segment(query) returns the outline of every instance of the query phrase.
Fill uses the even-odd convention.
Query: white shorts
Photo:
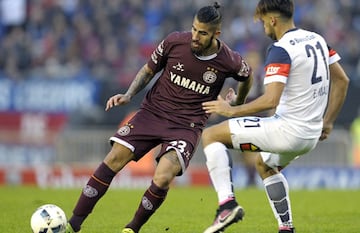
[[[229,126],[234,149],[239,149],[243,151],[256,151],[261,152],[262,159],[268,166],[274,168],[279,166],[284,167],[299,156],[311,151],[316,145],[318,141],[318,138],[310,139],[306,139],[300,138],[291,134],[292,127],[289,126],[287,122],[282,120],[279,116],[275,115],[271,117],[242,117],[229,119]]]

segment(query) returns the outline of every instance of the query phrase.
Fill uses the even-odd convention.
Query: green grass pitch
[[[292,200],[292,207],[294,222],[298,233],[337,233],[341,232],[360,233],[360,190],[295,190],[290,193]],[[142,228],[142,233],[202,233],[207,226],[212,222],[216,207],[216,195],[211,187],[194,188],[182,187],[174,187],[170,191],[166,200],[162,206]],[[34,210],[42,204],[51,203],[59,205],[69,218],[74,205],[80,193],[80,189],[42,189],[34,187],[2,186],[0,190],[0,233],[22,233],[31,232],[30,225],[30,217]],[[144,190],[110,189],[96,207],[94,211],[84,223],[82,233],[119,233],[121,229],[132,217]],[[263,190],[250,188],[236,191],[237,199],[244,208],[246,213],[244,220],[229,227],[225,233],[277,233],[277,225]]]

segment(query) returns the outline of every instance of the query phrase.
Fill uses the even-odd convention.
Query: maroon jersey
[[[205,57],[198,57],[192,53],[190,44],[192,39],[191,32],[174,32],[167,36],[158,46],[156,50],[152,53],[151,58],[147,64],[155,73],[162,71],[157,80],[147,94],[142,104],[142,108],[146,109],[162,117],[186,126],[197,127],[203,128],[209,116],[202,109],[202,103],[208,101],[216,99],[220,92],[226,78],[233,78],[239,81],[244,81],[249,77],[251,70],[249,66],[238,53],[231,50],[225,43],[220,41],[220,49],[216,55]]]

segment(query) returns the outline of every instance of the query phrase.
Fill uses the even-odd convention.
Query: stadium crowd
[[[191,21],[194,14],[193,10],[208,2],[201,0],[197,1],[187,0],[180,1],[152,0],[144,1],[136,0],[2,0],[0,7],[1,12],[0,31],[0,68],[7,77],[13,79],[24,78],[41,73],[45,73],[47,77],[69,77],[83,69],[88,70],[96,77],[116,80],[122,85],[127,85],[140,65],[144,63],[151,51],[163,36],[173,30],[190,30]],[[322,33],[329,42],[343,57],[343,63],[351,77],[359,79],[360,70],[358,38],[360,38],[360,6],[357,0],[297,0],[296,6],[296,23],[301,26]],[[251,50],[263,53],[269,43],[262,33],[261,24],[253,24],[252,15],[256,1],[223,0],[218,2],[224,6],[224,20],[223,39],[236,49],[245,54]]]
[[[195,9],[208,3],[204,0],[193,1],[189,0],[175,1],[159,0],[55,0],[1,0],[0,5],[0,77],[18,81],[33,77],[39,77],[51,79],[70,78],[82,75],[87,75],[106,82],[114,86],[127,88],[139,67],[147,61],[151,52],[162,38],[168,33],[174,30],[190,30]],[[318,32],[325,36],[330,45],[336,49],[342,57],[342,64],[352,80],[352,85],[360,82],[360,47],[357,42],[360,37],[360,5],[357,0],[296,0],[295,22],[298,26]],[[239,51],[243,56],[256,59],[255,67],[261,79],[262,60],[267,47],[270,43],[269,39],[263,35],[262,23],[254,23],[252,17],[257,1],[219,0],[224,15],[222,38],[233,48]],[[260,78],[257,86],[254,95],[261,91],[262,82]]]

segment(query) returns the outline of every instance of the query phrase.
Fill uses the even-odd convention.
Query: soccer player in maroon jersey
[[[164,201],[168,192],[170,184],[175,177],[183,174],[188,166],[198,143],[209,116],[202,108],[202,102],[216,99],[226,78],[233,78],[239,81],[238,97],[233,104],[240,104],[244,102],[252,82],[251,69],[238,52],[233,51],[223,42],[219,39],[222,18],[219,10],[219,6],[216,2],[213,6],[205,6],[198,11],[194,18],[191,32],[174,32],[168,35],[158,46],[147,63],[138,72],[126,93],[112,96],[106,103],[106,110],[129,103],[132,97],[142,90],[160,71],[160,75],[146,96],[135,116],[119,129],[115,135],[110,138],[112,148],[84,187],[67,226],[67,232],[79,232],[83,222],[92,211],[96,203],[106,192],[114,176],[131,160],[138,161],[149,151],[157,145],[161,145],[161,149],[156,159],[158,163],[150,186],[144,193],[134,217],[123,229],[121,233],[137,233]]]

